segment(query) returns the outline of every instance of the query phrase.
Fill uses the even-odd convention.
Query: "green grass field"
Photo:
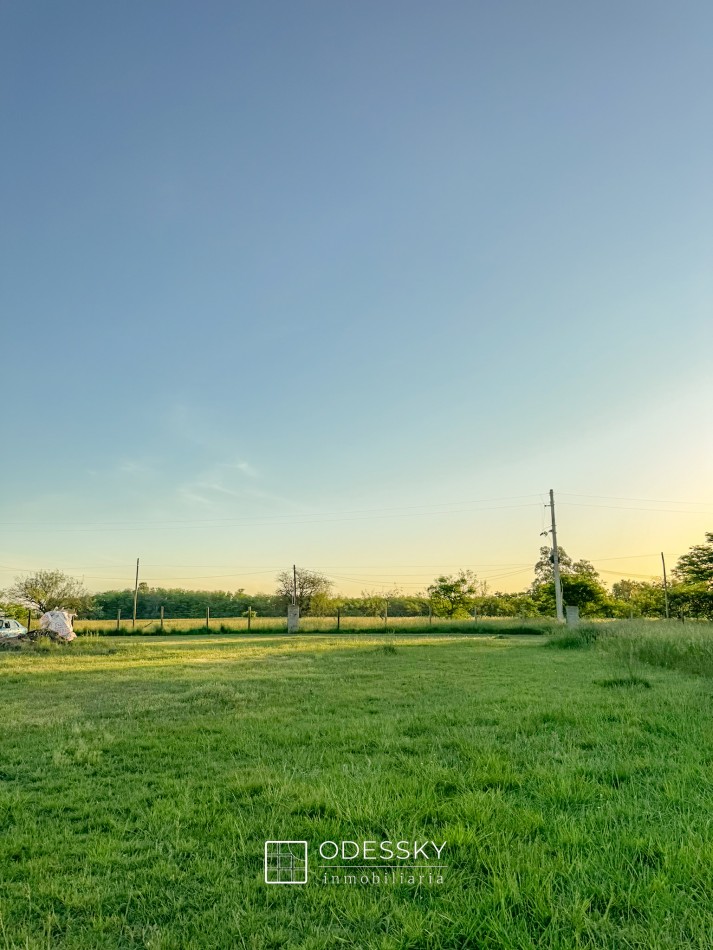
[[[643,664],[640,658],[602,649],[552,649],[543,637],[409,637],[364,634],[354,637],[194,637],[78,640],[70,647],[43,646],[0,654],[0,948],[414,948],[709,948],[713,942],[713,697],[709,678]],[[446,841],[442,884],[325,884],[318,869],[317,843],[342,839]],[[267,839],[308,840],[311,874],[306,885],[271,886],[263,880],[263,848]]]

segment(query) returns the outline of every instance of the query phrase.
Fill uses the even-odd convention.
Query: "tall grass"
[[[662,621],[658,622],[635,621],[613,625],[606,630],[606,634],[598,639],[598,644],[601,649],[626,661],[636,661],[649,665],[713,678],[713,623],[700,621],[683,623]]]
[[[633,620],[583,625],[573,630],[565,629],[557,632],[549,641],[551,646],[566,648],[586,647],[596,644],[597,649],[618,660],[632,672],[635,662],[709,677],[713,677],[713,623],[704,621],[690,621],[685,623],[670,621]]]

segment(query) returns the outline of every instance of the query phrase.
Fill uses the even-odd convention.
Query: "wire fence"
[[[512,630],[524,630],[545,633],[553,627],[554,621],[548,617],[525,618],[486,618],[480,617],[449,620],[445,618],[424,616],[406,617],[388,617],[342,616],[320,617],[304,616],[299,620],[299,632],[345,633],[362,632],[490,632],[495,635]],[[74,628],[78,634],[164,635],[188,633],[239,634],[287,632],[287,617],[220,618],[207,616],[204,620],[194,618],[137,620],[135,625],[117,620],[75,620]]]

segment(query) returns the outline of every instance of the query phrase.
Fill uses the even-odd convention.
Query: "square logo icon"
[[[266,841],[264,866],[265,872],[265,883],[270,884],[303,884],[307,882],[307,841]]]

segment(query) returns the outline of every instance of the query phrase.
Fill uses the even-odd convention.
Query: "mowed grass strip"
[[[617,660],[594,651],[545,649],[538,640],[359,638],[288,638],[160,643],[103,640],[0,655],[0,948],[421,948],[710,947],[713,930],[713,836],[711,832],[713,735],[710,681],[666,670],[647,671],[648,690],[600,685],[618,678]],[[280,838],[309,840],[447,840],[443,885],[324,885],[313,870],[308,885],[272,887],[263,882],[263,842]]]

